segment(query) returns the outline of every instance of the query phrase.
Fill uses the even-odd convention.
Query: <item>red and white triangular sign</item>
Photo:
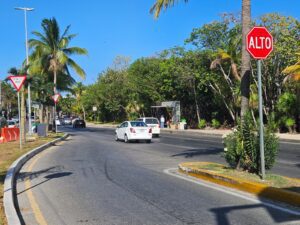
[[[20,90],[26,79],[26,75],[21,75],[17,76],[9,76],[8,79],[10,79],[13,85],[17,91],[18,92]]]
[[[52,98],[56,104],[58,102],[60,95],[61,94],[56,94],[52,96]]]

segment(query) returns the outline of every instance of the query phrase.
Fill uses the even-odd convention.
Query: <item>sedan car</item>
[[[145,122],[148,126],[152,128],[153,137],[154,136],[159,137],[160,133],[160,127],[159,120],[157,118],[153,117],[143,117],[138,119],[137,120],[137,121],[141,121]]]
[[[136,141],[143,140],[147,142],[148,143],[150,143],[152,139],[152,128],[147,126],[148,125],[141,121],[125,121],[119,126],[117,128],[115,132],[115,139],[116,141],[120,140],[124,140],[125,144],[131,141]]]
[[[86,128],[86,124],[84,120],[80,119],[76,119],[78,120],[75,120],[73,124],[73,128]]]

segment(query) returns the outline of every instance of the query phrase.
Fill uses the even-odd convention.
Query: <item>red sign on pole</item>
[[[52,96],[53,101],[54,99],[55,105],[59,100],[60,94],[56,94]]]
[[[20,75],[18,76],[9,76],[8,79],[10,79],[13,85],[17,91],[18,93],[24,83],[26,79],[26,75]]]
[[[246,40],[247,50],[251,55],[253,58],[258,59],[263,59],[267,58],[270,53],[272,52],[273,48],[273,37],[265,27],[254,27],[247,35]]]

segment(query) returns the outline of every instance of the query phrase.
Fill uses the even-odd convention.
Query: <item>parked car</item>
[[[17,122],[14,120],[8,120],[7,122],[8,128],[13,128],[17,127]]]
[[[136,121],[142,121],[148,125],[148,126],[152,128],[152,132],[153,136],[159,137],[160,133],[160,127],[159,120],[157,118],[153,117],[143,117],[141,118],[140,118]]]
[[[84,120],[80,119],[76,119],[73,124],[73,128],[86,128],[86,124]]]
[[[152,128],[142,121],[126,121],[116,128],[115,135],[115,139],[116,141],[120,140],[124,140],[125,143],[127,143],[134,140],[136,141],[143,140],[147,142],[148,143],[150,143],[152,139]]]

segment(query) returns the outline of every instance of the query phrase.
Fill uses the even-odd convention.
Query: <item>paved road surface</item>
[[[73,135],[62,144],[55,146],[30,160],[23,168],[19,176],[17,188],[18,203],[25,223],[32,225],[36,224],[71,225],[79,224],[90,225],[147,225],[206,224],[228,225],[239,224],[300,224],[300,217],[291,213],[254,199],[249,195],[229,190],[203,182],[197,183],[184,180],[166,173],[166,169],[177,167],[178,163],[186,161],[213,161],[224,162],[220,140],[210,137],[205,137],[200,140],[194,137],[179,138],[181,137],[166,134],[159,138],[153,140],[152,144],[140,143],[132,143],[128,144],[113,141],[113,131],[108,129],[87,128],[75,130],[67,129]],[[295,161],[292,144],[288,150],[292,156],[285,155],[281,157],[282,165],[292,157]],[[296,169],[298,165],[294,168],[289,164],[287,171]]]

